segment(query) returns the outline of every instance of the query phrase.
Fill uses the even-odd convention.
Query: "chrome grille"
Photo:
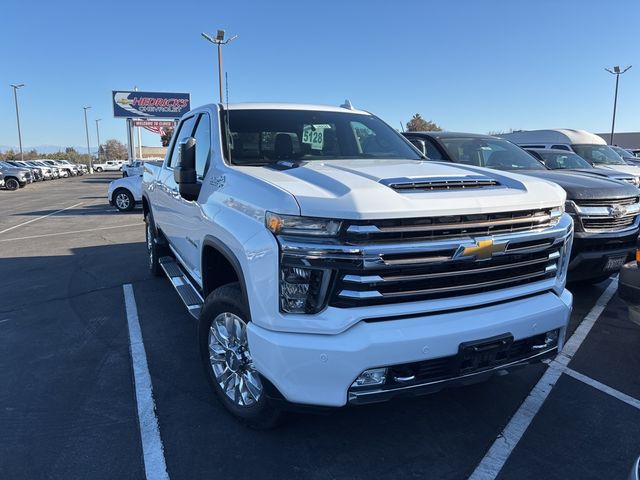
[[[547,228],[552,225],[551,209],[540,209],[497,213],[414,218],[391,220],[361,221],[354,221],[344,226],[341,240],[347,244],[358,244],[376,242],[390,242],[412,240],[437,240],[451,238],[473,236],[487,236],[532,231]]]
[[[636,227],[637,220],[640,213],[640,205],[638,197],[627,197],[620,199],[610,199],[582,200],[574,201],[576,207],[576,211],[579,217],[583,227],[586,232],[614,232]]]
[[[514,243],[504,253],[488,260],[456,259],[453,251],[431,252],[430,257],[419,256],[400,258],[383,257],[384,264],[381,268],[345,270],[339,272],[330,305],[345,308],[366,305],[426,300],[473,294],[521,285],[555,277],[559,267],[558,262],[561,256],[562,243],[549,240],[536,246],[530,242]]]

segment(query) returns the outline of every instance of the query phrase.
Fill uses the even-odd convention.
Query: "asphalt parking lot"
[[[595,286],[573,288],[574,308],[570,328],[576,353],[554,366],[538,365],[467,388],[447,390],[434,395],[357,408],[342,409],[327,415],[292,414],[287,424],[275,431],[253,431],[239,425],[223,410],[209,390],[197,355],[194,324],[167,280],[148,274],[141,210],[120,214],[106,203],[106,186],[117,174],[101,174],[32,185],[15,192],[0,191],[0,459],[0,478],[121,479],[151,477],[145,467],[123,285],[132,285],[150,375],[167,474],[172,479],[217,478],[331,479],[356,478],[495,478],[494,461],[501,462],[498,479],[625,479],[640,450],[640,327],[627,320],[625,306],[615,294],[615,279]]]

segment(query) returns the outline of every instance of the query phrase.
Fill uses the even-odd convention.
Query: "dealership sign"
[[[133,127],[141,127],[158,134],[163,135],[166,133],[166,129],[169,128],[174,127],[175,124],[173,120],[158,120],[136,119],[132,119]]]
[[[127,118],[179,118],[190,110],[190,95],[187,93],[173,93],[153,92],[131,91],[112,91],[114,117]]]

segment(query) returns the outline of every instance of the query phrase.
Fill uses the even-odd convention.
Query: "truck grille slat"
[[[552,217],[550,209],[517,211],[471,215],[461,215],[368,221],[352,221],[344,227],[341,233],[341,240],[347,244],[359,245],[364,243],[406,241],[411,240],[438,240],[468,236],[486,236],[540,230],[547,228],[551,225]]]

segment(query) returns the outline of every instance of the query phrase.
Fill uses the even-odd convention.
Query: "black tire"
[[[10,177],[9,178],[5,178],[5,187],[7,190],[14,191],[21,187],[19,182],[16,178]]]
[[[264,389],[264,380],[262,392],[257,401],[250,406],[239,406],[230,399],[217,381],[210,361],[209,342],[209,332],[213,322],[220,314],[230,313],[238,317],[247,325],[250,321],[249,310],[242,295],[239,284],[233,283],[218,288],[207,296],[198,322],[198,340],[201,359],[208,380],[211,387],[224,407],[237,419],[242,423],[252,428],[263,430],[274,428],[280,424],[284,418],[284,414],[282,410],[274,406],[272,401],[268,397]]]
[[[101,173],[103,170],[103,168],[102,167],[98,167],[95,169],[97,173]]]
[[[158,244],[157,231],[151,213],[148,213],[145,218],[146,244],[148,257],[149,261],[148,262],[150,273],[154,276],[162,276],[164,273],[161,266],[160,267],[159,259],[166,254],[166,249]]]
[[[124,188],[119,188],[114,191],[112,196],[114,205],[119,211],[124,212],[131,211],[135,206],[135,200],[131,192]]]

